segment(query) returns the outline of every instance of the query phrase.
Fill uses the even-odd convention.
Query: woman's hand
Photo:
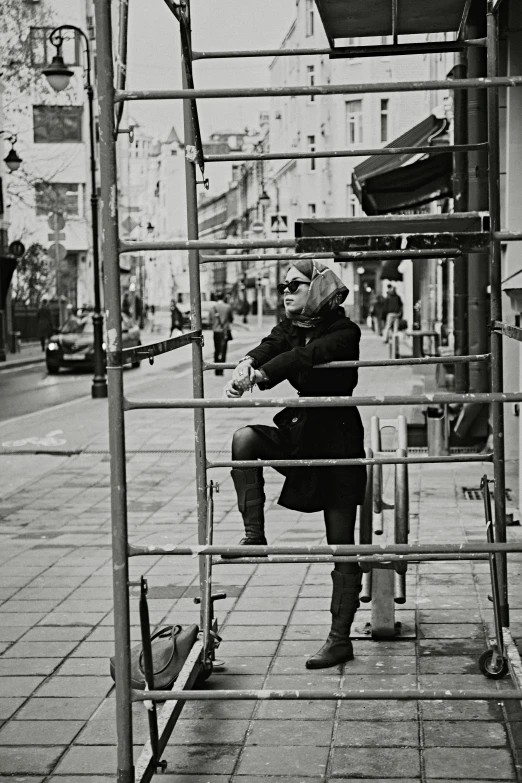
[[[243,395],[244,391],[236,386],[233,380],[229,380],[225,386],[223,392],[223,396],[227,398],[239,398]]]
[[[250,361],[248,359],[239,363],[233,372],[232,377],[232,383],[243,392],[251,389],[255,382],[255,371],[251,365]]]

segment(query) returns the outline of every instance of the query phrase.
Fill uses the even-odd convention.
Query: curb
[[[18,368],[36,364],[45,363],[45,357],[34,357],[30,358],[11,361],[9,360],[0,363],[0,372],[5,370]]]

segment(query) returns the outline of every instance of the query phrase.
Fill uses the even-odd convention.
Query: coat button
[[[292,420],[292,423],[296,423],[298,421],[298,417],[294,417]]]

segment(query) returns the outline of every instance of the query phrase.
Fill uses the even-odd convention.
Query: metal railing
[[[108,314],[109,439],[111,458],[111,498],[116,667],[117,774],[119,783],[150,780],[160,764],[159,758],[185,701],[221,699],[392,699],[500,699],[497,690],[330,691],[191,690],[197,676],[211,671],[214,644],[213,625],[212,566],[219,555],[235,555],[234,563],[358,562],[365,571],[386,561],[398,572],[409,562],[436,560],[484,560],[495,554],[498,580],[498,614],[505,631],[509,625],[506,552],[522,552],[522,544],[506,544],[504,457],[502,405],[522,401],[522,393],[502,393],[502,336],[521,337],[502,322],[500,262],[500,242],[522,240],[522,233],[500,230],[498,89],[522,86],[522,76],[498,77],[498,21],[492,5],[487,16],[487,39],[466,40],[460,33],[458,42],[432,43],[422,51],[445,51],[487,45],[488,77],[385,83],[330,85],[309,87],[193,89],[192,62],[197,59],[304,54],[327,54],[331,56],[373,56],[386,50],[386,54],[419,53],[419,43],[332,50],[269,50],[253,52],[191,52],[190,0],[182,6],[166,1],[180,25],[183,57],[182,90],[127,90],[122,72],[115,90],[112,45],[111,10],[108,0],[95,0],[100,122],[101,196],[105,285]],[[419,233],[419,245],[394,249],[356,246],[361,236],[320,236],[327,248],[315,247],[311,238],[230,241],[198,239],[197,166],[203,167],[197,113],[197,100],[204,99],[408,92],[440,89],[451,90],[486,89],[488,98],[488,144],[457,144],[443,149],[463,154],[487,148],[489,163],[489,225],[471,233]],[[491,354],[425,359],[337,362],[334,367],[406,366],[419,364],[491,362],[492,374],[491,393],[291,398],[217,400],[204,398],[204,370],[216,366],[202,360],[200,264],[218,260],[233,263],[245,255],[200,257],[200,250],[289,248],[290,254],[258,256],[265,261],[315,257],[364,258],[451,258],[472,252],[482,252],[488,247],[491,264]],[[493,453],[486,455],[406,456],[404,441],[395,455],[383,454],[377,441],[361,460],[256,460],[256,466],[367,465],[371,492],[362,509],[363,533],[359,546],[229,547],[213,546],[213,488],[207,481],[208,468],[252,465],[248,460],[207,461],[205,435],[205,409],[280,407],[326,407],[448,404],[491,403],[493,412]],[[115,116],[125,101],[171,99],[183,101],[185,149],[191,153],[185,160],[187,213],[187,238],[181,240],[121,242],[118,233],[116,142]],[[193,546],[137,546],[128,542],[125,443],[125,412],[130,410],[191,408],[194,415],[198,544]],[[382,510],[382,486],[378,478],[383,465],[394,465],[404,489],[405,466],[412,464],[493,461],[495,482],[494,544],[412,546],[402,542],[382,547],[372,545],[368,519]],[[175,691],[132,691],[130,677],[129,557],[154,555],[198,556],[202,636],[188,657]],[[129,350],[122,350],[119,254],[174,249],[188,250],[192,330],[189,335]],[[123,390],[123,367],[129,359],[153,359],[190,342],[192,346],[193,396],[188,399],[126,399]],[[167,702],[153,727],[151,738],[134,769],[131,702]],[[207,164],[225,160],[259,160],[403,153],[404,147],[384,150],[341,150],[317,153],[268,153],[234,156],[206,156]],[[396,499],[400,520],[399,537],[403,536],[408,504],[404,493]],[[522,699],[522,688],[502,692],[502,699]],[[403,237],[399,227],[387,237]]]

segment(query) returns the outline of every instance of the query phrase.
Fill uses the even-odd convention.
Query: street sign
[[[65,259],[67,254],[67,250],[64,245],[58,243],[54,243],[49,246],[48,251],[49,255],[57,262],[62,263]]]
[[[20,241],[16,240],[11,243],[10,244],[8,249],[10,254],[16,258],[19,258],[23,256],[25,252],[25,245]]]
[[[262,234],[264,231],[264,225],[262,221],[259,220],[255,221],[251,224],[251,231],[256,234]]]
[[[51,230],[55,232],[61,232],[65,227],[66,222],[62,213],[55,213],[50,213],[48,220],[48,225]]]
[[[277,213],[278,214],[271,215],[270,219],[271,223],[271,229],[272,233],[286,233],[288,230],[288,216]]]

